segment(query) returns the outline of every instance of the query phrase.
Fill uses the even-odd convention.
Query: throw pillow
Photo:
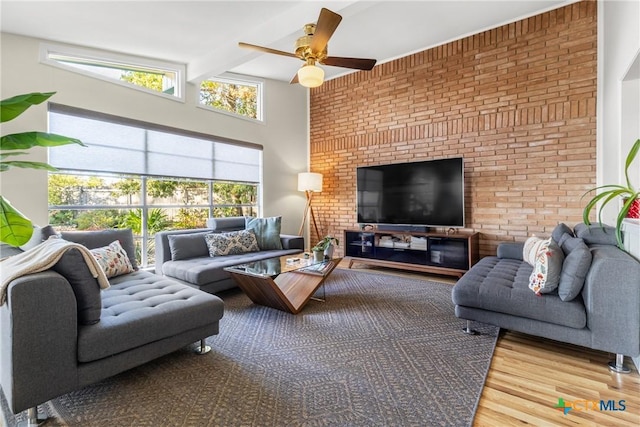
[[[559,246],[561,246],[560,242],[564,235],[567,234],[568,236],[566,237],[572,237],[574,236],[573,232],[570,227],[563,223],[558,223],[552,232],[551,237],[554,241],[558,243]]]
[[[529,287],[537,294],[550,293],[557,289],[559,283],[563,265],[564,255],[561,249],[553,239],[544,240],[537,253],[533,271],[530,276]]]
[[[205,239],[208,247],[210,257],[240,254],[250,252],[255,252],[260,250],[253,230],[242,230],[226,233],[213,233],[205,235]]]
[[[261,218],[245,217],[245,228],[248,229],[254,230],[260,250],[281,250],[283,249],[280,238],[281,230],[281,216],[276,217]]]
[[[73,248],[66,251],[52,269],[62,275],[68,281],[71,286],[77,301],[77,305],[78,323],[85,325],[89,325],[97,323],[100,319],[101,311],[101,299],[100,286],[96,278],[94,278],[81,253],[78,249]]]
[[[167,236],[172,260],[180,260],[204,256],[208,256],[209,252],[205,236],[211,232],[200,232],[202,233],[180,234]]]
[[[133,272],[134,270],[126,251],[122,248],[121,243],[117,240],[107,246],[100,248],[91,249],[91,252],[105,273],[108,279],[110,278]]]
[[[125,251],[134,270],[138,269],[136,258],[136,252],[132,229],[106,229],[104,230],[78,231],[64,231],[60,233],[61,238],[72,242],[81,244],[90,249],[100,248],[107,246],[113,241],[118,240]]]
[[[532,266],[535,266],[537,258],[539,252],[541,247],[545,244],[545,239],[535,236],[531,236],[526,240],[524,244],[523,249],[522,259],[526,262]]]
[[[615,227],[606,225],[594,224],[588,225],[581,223],[576,225],[574,229],[576,237],[581,238],[587,245],[594,244],[617,245],[616,231]]]
[[[567,238],[563,243],[562,247],[565,257],[558,289],[559,296],[562,301],[570,301],[576,298],[582,289],[587,274],[590,268],[592,259],[592,255],[589,249],[582,239],[578,238]]]

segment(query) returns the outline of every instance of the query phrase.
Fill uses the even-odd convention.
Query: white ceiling
[[[549,10],[572,3],[577,0],[441,1],[286,1],[98,1],[90,0],[60,1],[0,0],[1,31],[64,43],[159,59],[186,64],[188,81],[231,72],[285,81],[289,81],[303,62],[292,58],[255,52],[237,47],[239,41],[291,52],[304,24],[316,21],[321,8],[325,7],[342,15],[343,19],[329,43],[329,55],[378,59],[378,64]],[[348,73],[348,69],[324,66],[327,79]]]

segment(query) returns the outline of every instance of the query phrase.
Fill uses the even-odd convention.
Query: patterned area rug
[[[56,399],[42,406],[48,415],[47,426],[412,426],[462,426],[471,424],[498,335],[498,328],[476,324],[481,335],[469,336],[462,333],[463,321],[454,317],[451,296],[451,285],[415,279],[337,269],[325,283],[326,302],[311,301],[300,314],[294,315],[255,305],[240,290],[221,294],[225,302],[225,315],[221,322],[220,334],[207,340],[214,350],[203,356],[194,355],[189,349],[184,349],[117,376]],[[9,426],[17,421],[11,417]]]

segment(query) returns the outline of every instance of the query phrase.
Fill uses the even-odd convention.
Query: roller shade
[[[87,146],[70,145],[57,147],[49,150],[49,164],[61,169],[155,176],[205,179],[260,183],[262,146],[158,125],[50,103],[49,108],[49,131],[82,140]]]

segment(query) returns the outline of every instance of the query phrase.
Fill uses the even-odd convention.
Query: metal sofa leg
[[[631,369],[624,365],[624,355],[622,354],[616,354],[616,360],[611,362],[608,364],[611,371],[618,373],[622,373],[626,374],[631,372]]]
[[[211,351],[211,347],[207,345],[206,344],[205,339],[201,339],[199,347],[196,349],[196,353],[200,355],[206,354],[207,353]]]
[[[478,332],[472,329],[471,328],[471,322],[470,320],[466,320],[466,327],[462,329],[465,334],[472,335],[476,335],[477,333]]]
[[[40,423],[45,422],[44,418],[38,418],[38,413],[37,406],[27,409],[27,420],[21,421],[17,423],[17,427],[36,427],[40,425]],[[40,414],[43,415],[45,414]]]

